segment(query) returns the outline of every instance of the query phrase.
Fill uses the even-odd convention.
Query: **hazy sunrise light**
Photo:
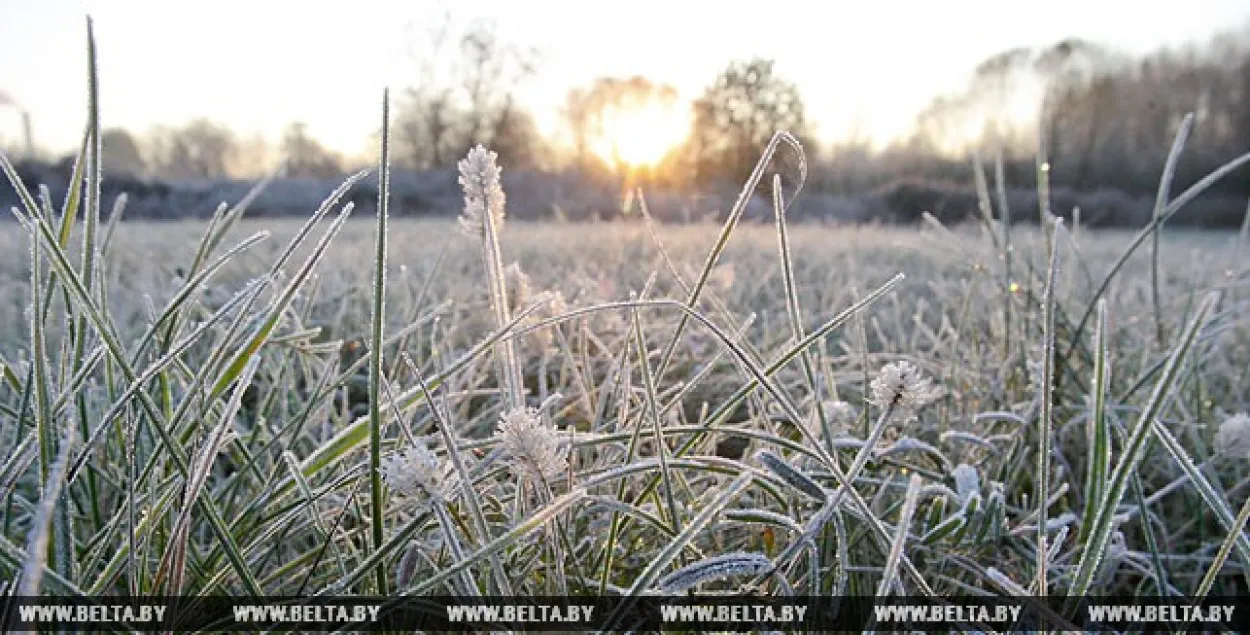
[[[1250,632],[1250,207],[1250,0],[302,0],[0,0],[0,632],[1187,632]]]

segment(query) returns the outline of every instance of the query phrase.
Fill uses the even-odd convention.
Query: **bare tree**
[[[237,152],[237,142],[232,132],[228,128],[201,117],[179,128],[157,127],[149,136],[147,154],[150,158],[151,166],[156,175],[169,179],[190,178],[220,178],[228,176]]]
[[[772,60],[756,59],[748,62],[735,62],[727,68],[694,104],[694,124],[689,146],[700,179],[727,178],[736,182],[745,179],[775,131],[786,130],[802,139],[808,136],[805,108],[797,87],[791,82],[776,74]]]
[[[327,150],[315,139],[308,134],[306,124],[302,122],[294,122],[287,127],[282,140],[281,147],[286,175],[296,177],[305,177],[328,178],[339,176],[343,174],[342,161],[338,155]]]
[[[145,175],[147,171],[146,165],[137,142],[129,132],[120,128],[105,129],[101,136],[101,140],[103,155],[102,167],[111,174],[137,177]]]
[[[411,54],[417,61],[417,81],[407,89],[397,117],[396,138],[399,152],[413,168],[441,167],[449,164],[474,142],[495,145],[497,135],[509,129],[510,154],[535,155],[534,148],[520,148],[520,139],[525,138],[527,144],[537,140],[537,135],[521,133],[517,126],[529,118],[519,110],[514,97],[515,90],[534,73],[537,67],[537,52],[503,41],[493,22],[479,20],[459,30],[448,13],[439,24],[427,31]]]

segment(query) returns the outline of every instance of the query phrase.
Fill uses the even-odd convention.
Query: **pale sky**
[[[936,93],[958,89],[976,64],[998,51],[1017,46],[1045,46],[1066,37],[1082,37],[1132,53],[1204,40],[1218,30],[1241,27],[1250,17],[1248,0],[1189,0],[1181,4],[1151,0],[943,0],[758,0],[754,2],[667,0],[592,1],[464,0],[452,3],[357,0],[342,3],[266,0],[191,2],[155,0],[0,0],[0,91],[32,114],[36,144],[59,153],[75,148],[85,121],[85,15],[95,18],[101,73],[103,123],[143,133],[155,124],[179,124],[201,115],[231,126],[242,137],[258,133],[276,141],[285,125],[299,119],[326,145],[351,157],[365,154],[378,127],[380,98],[384,85],[399,89],[415,80],[409,42],[450,5],[459,19],[493,18],[504,38],[542,51],[542,67],[521,95],[546,133],[558,126],[558,108],[567,90],[599,76],[641,75],[676,86],[684,100],[695,97],[732,60],[759,56],[776,59],[776,71],[797,83],[822,138],[834,139],[856,124],[882,138],[903,131]],[[19,117],[13,108],[0,105],[0,143],[14,144],[19,137]]]

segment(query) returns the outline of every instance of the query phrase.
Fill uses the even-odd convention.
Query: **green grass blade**
[[[382,105],[381,146],[375,246],[370,348],[369,385],[369,473],[372,544],[374,550],[381,548],[384,538],[383,516],[384,498],[380,470],[381,458],[382,418],[381,413],[383,372],[385,307],[387,256],[388,213],[390,168],[389,163],[389,92],[384,91]],[[386,595],[388,586],[385,568],[379,564],[376,573],[376,583],[380,595]]]

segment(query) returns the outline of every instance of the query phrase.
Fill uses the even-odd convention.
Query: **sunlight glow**
[[[631,167],[654,166],[687,137],[690,127],[689,115],[680,104],[649,102],[639,107],[609,111],[604,117],[602,133],[592,144],[593,151],[610,164],[620,161]]]

